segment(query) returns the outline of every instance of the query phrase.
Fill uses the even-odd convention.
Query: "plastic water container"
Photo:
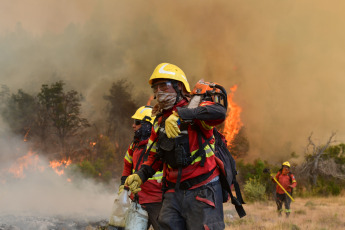
[[[145,230],[147,229],[148,221],[148,215],[147,211],[142,208],[140,204],[136,202],[132,202],[127,215],[126,221],[126,225],[125,230]]]
[[[124,189],[117,198],[115,198],[113,205],[112,210],[109,221],[109,225],[108,229],[113,229],[110,227],[118,227],[114,229],[119,229],[122,227],[124,228],[126,224],[126,217],[129,209],[131,205],[131,202],[129,196],[129,191],[128,187],[125,187]]]

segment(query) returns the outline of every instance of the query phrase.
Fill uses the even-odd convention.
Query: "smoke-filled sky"
[[[234,99],[243,109],[241,117],[250,143],[250,158],[259,157],[279,161],[284,160],[292,150],[300,154],[307,143],[307,138],[313,131],[316,142],[324,142],[332,131],[337,131],[337,140],[345,143],[345,91],[343,87],[345,79],[342,75],[345,70],[345,27],[344,1],[338,0],[327,2],[319,0],[290,0],[280,1],[276,0],[258,1],[254,0],[176,1],[130,1],[108,0],[93,1],[89,0],[39,0],[31,1],[9,0],[0,0],[0,84],[5,84],[14,92],[21,88],[28,92],[37,92],[42,84],[64,80],[68,87],[78,90],[86,97],[88,108],[95,108],[104,102],[102,97],[109,89],[111,83],[120,78],[126,78],[135,84],[133,94],[143,104],[150,91],[147,81],[155,66],[162,62],[169,62],[177,65],[183,69],[192,86],[199,79],[218,82],[228,89],[235,84],[239,85]]]

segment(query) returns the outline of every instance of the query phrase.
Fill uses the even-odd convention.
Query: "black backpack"
[[[234,206],[240,218],[245,217],[246,213],[242,205],[246,203],[243,200],[239,185],[236,179],[237,172],[236,169],[236,164],[234,159],[228,149],[226,145],[224,136],[214,127],[213,132],[215,139],[215,149],[209,144],[210,148],[214,151],[216,158],[217,164],[220,170],[220,180],[222,187],[223,199],[223,203],[227,202],[230,195],[231,202]],[[233,184],[235,189],[236,197],[232,194],[231,188]]]

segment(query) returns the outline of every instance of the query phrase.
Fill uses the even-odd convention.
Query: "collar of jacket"
[[[172,111],[177,111],[177,107],[182,107],[188,104],[188,101],[185,99],[183,99],[180,101],[170,109],[168,110],[164,110],[163,112],[163,116],[165,117],[169,117],[172,113]]]
[[[149,137],[148,139],[140,141],[138,144],[138,146],[147,145],[147,144],[149,140]]]

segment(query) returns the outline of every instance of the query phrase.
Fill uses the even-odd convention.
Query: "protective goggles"
[[[160,91],[166,91],[171,85],[172,87],[172,83],[170,81],[166,81],[164,82],[160,82],[152,85],[151,88],[153,89],[153,93],[157,93],[159,87]]]
[[[135,119],[134,122],[135,125],[140,125],[141,124],[141,120],[139,120]]]

